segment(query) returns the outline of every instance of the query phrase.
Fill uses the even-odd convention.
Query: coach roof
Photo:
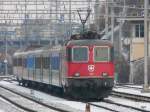
[[[67,44],[67,46],[72,45],[86,46],[90,45],[103,46],[113,46],[111,42],[107,40],[103,40],[93,39],[86,40],[88,39],[84,40],[70,40]]]

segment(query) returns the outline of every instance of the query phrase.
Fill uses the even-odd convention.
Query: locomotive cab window
[[[109,53],[110,55],[109,51],[110,53],[110,51],[109,47],[105,46],[101,46],[103,47],[95,47],[94,50],[94,61],[99,62],[108,62],[110,57]]]
[[[86,47],[74,47],[73,50],[72,57],[72,61],[77,62],[87,62],[88,60],[88,48]]]

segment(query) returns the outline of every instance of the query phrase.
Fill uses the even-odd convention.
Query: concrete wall
[[[132,40],[130,48],[131,49],[130,52],[130,61],[138,60],[139,59],[144,57],[144,39],[142,38],[136,38],[132,39]]]
[[[133,62],[132,63],[132,68],[131,66],[133,77],[133,83],[136,84],[143,84],[144,82],[144,59],[140,59],[142,60],[137,60]],[[148,63],[148,82],[150,85],[150,57],[148,60],[149,65]]]

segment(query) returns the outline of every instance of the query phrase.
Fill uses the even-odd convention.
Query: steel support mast
[[[7,48],[8,50],[7,46],[8,48],[7,44],[7,40],[6,31],[5,32],[5,61],[4,59],[5,67],[5,74],[7,77],[8,73],[8,66],[7,53]]]
[[[149,44],[148,39],[149,41],[148,36],[148,24],[147,26],[148,20],[147,22],[148,16],[148,0],[144,0],[144,88],[143,88],[145,92],[148,91],[148,42]]]
[[[108,9],[109,11],[108,6],[108,0],[106,0],[105,7],[105,35],[109,34],[108,33],[108,26],[109,28],[108,23]]]
[[[114,13],[113,0],[112,1],[111,14],[111,42],[114,43]]]

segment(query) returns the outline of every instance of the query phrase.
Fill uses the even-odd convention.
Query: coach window
[[[18,66],[22,66],[22,58],[18,58]]]
[[[35,60],[35,68],[41,68],[41,58],[40,57],[36,57]]]
[[[86,47],[74,47],[73,49],[73,53],[72,57],[73,61],[78,62],[87,62],[88,60],[88,48]]]
[[[43,57],[43,67],[46,69],[50,68],[49,67],[50,62],[49,64],[50,61],[51,60],[47,57]]]
[[[13,61],[14,66],[17,66],[17,58],[14,58]]]
[[[26,58],[23,58],[23,67],[27,68],[26,67],[27,65]]]
[[[105,46],[107,47],[102,46],[104,47],[95,47],[94,50],[94,61],[99,62],[108,62],[110,57],[109,52],[110,52],[109,49],[110,51],[109,47]]]

